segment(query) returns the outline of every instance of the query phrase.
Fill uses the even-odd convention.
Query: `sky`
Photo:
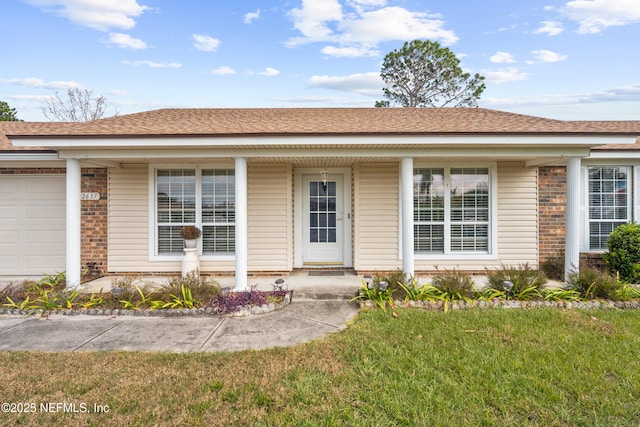
[[[380,70],[384,55],[415,39],[436,41],[455,52],[464,71],[484,75],[487,87],[477,105],[481,107],[564,120],[640,120],[640,0],[177,0],[3,0],[0,12],[0,99],[16,109],[20,120],[47,121],[42,111],[47,99],[57,93],[66,98],[68,88],[88,89],[107,99],[106,117],[162,108],[291,107],[373,107],[376,100],[383,100]]]

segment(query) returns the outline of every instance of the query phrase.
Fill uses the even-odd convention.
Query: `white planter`
[[[196,248],[197,246],[197,239],[186,239],[185,238],[184,243],[185,248]]]
[[[199,277],[200,266],[200,262],[198,254],[196,248],[185,248],[182,258],[182,278],[187,277],[190,273],[196,275],[194,276]]]

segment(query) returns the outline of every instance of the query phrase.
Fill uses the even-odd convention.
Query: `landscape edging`
[[[455,310],[496,308],[523,309],[550,307],[566,309],[640,309],[640,300],[624,301],[600,300],[576,301],[557,301],[535,300],[526,301],[497,299],[489,301],[481,300],[475,300],[469,301],[459,300],[446,302],[448,310]],[[429,310],[445,310],[445,301],[394,301],[395,307],[412,308],[417,308]],[[360,308],[367,308],[378,307],[377,303],[370,300],[360,300]]]
[[[282,309],[291,303],[292,299],[291,293],[287,292],[280,303],[271,302],[267,304],[254,306],[243,306],[233,313],[219,314],[213,308],[169,309],[101,309],[97,308],[81,309],[31,309],[25,310],[13,308],[0,308],[0,315],[38,316],[43,317],[50,315],[74,316],[81,315],[111,316],[152,317],[173,317],[196,316],[223,317],[223,316],[234,317],[243,317],[269,313]]]

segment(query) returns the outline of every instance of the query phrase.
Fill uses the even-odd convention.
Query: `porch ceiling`
[[[333,168],[346,167],[350,167],[357,163],[381,163],[398,162],[398,159],[394,157],[364,157],[360,158],[346,157],[340,157],[337,156],[333,157],[286,157],[274,158],[258,157],[249,159],[249,163],[291,163],[296,168],[318,168],[329,167]]]

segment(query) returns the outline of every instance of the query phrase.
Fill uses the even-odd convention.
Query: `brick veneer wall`
[[[82,168],[81,192],[100,193],[100,200],[83,200],[81,204],[82,224],[81,234],[82,238],[81,261],[83,268],[87,268],[89,272],[85,278],[91,278],[107,273],[107,253],[108,219],[107,168]]]
[[[81,168],[81,192],[96,192],[100,194],[100,201],[81,201],[81,260],[82,268],[90,270],[90,275],[85,276],[85,280],[91,278],[107,271],[107,205],[108,201],[107,186],[107,170],[103,168]],[[65,174],[65,168],[0,168],[0,175]],[[89,268],[90,264],[95,268]]]
[[[559,255],[564,252],[565,244],[566,209],[566,168],[563,166],[546,166],[544,167],[539,167],[538,178],[539,228],[539,263],[542,264],[545,260]]]

